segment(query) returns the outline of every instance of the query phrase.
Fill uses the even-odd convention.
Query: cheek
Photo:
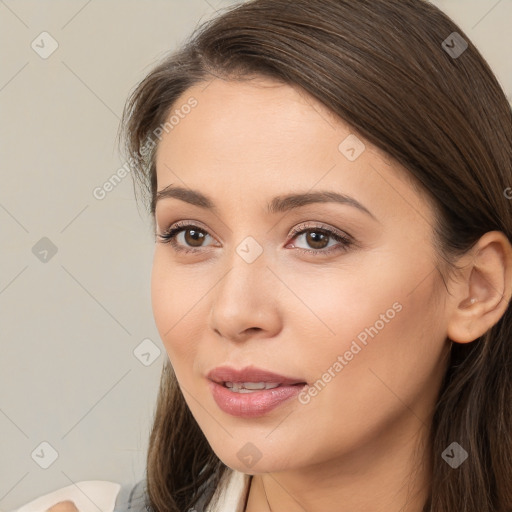
[[[434,290],[439,284],[427,258],[418,257],[414,267],[390,255],[387,265],[369,266],[362,272],[344,272],[325,280],[326,287],[305,286],[303,293],[312,309],[323,322],[310,315],[304,321],[302,343],[303,360],[308,362],[310,382],[314,382],[318,393],[312,400],[317,400],[318,411],[323,410],[333,403],[343,403],[343,420],[355,421],[354,429],[357,425],[357,418],[386,418],[407,404],[421,400],[420,408],[427,414],[443,372],[441,361],[446,344],[442,313],[436,303]],[[315,337],[313,325],[318,329]]]
[[[199,313],[200,291],[191,286],[195,279],[185,272],[177,272],[175,266],[169,264],[165,254],[165,250],[157,248],[155,252],[151,277],[151,298],[154,320],[161,339],[167,351],[169,358],[177,373],[179,366],[193,360],[196,350],[194,339],[198,338],[189,330],[205,316]]]
[[[350,375],[359,367],[368,378],[370,366],[382,369],[385,377],[393,381],[400,375],[405,379],[413,377],[420,371],[429,372],[439,357],[444,344],[445,336],[441,311],[437,311],[433,298],[434,288],[438,285],[430,256],[427,251],[423,253],[382,251],[378,254],[369,254],[352,265],[347,258],[344,269],[334,269],[327,274],[324,270],[301,277],[300,295],[310,310],[300,315],[295,309],[287,315],[287,323],[297,329],[296,337],[310,369],[307,375],[311,381],[319,377],[337,361],[339,356],[345,356],[344,370],[351,368]],[[415,264],[409,265],[412,257]]]
[[[297,294],[304,302],[292,309],[287,307],[286,323],[300,331],[296,338],[302,349],[307,352],[308,361],[316,361],[324,366],[328,360],[343,354],[350,349],[355,339],[362,348],[372,336],[382,338],[381,334],[389,329],[389,324],[398,322],[403,308],[404,295],[400,280],[396,279],[391,269],[379,272],[370,264],[366,266],[358,262],[359,268],[355,265],[348,265],[342,269],[310,273],[306,276],[302,275]],[[317,372],[321,369],[316,365]]]

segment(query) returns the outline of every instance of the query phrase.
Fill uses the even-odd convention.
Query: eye
[[[171,244],[174,249],[179,252],[190,253],[200,252],[201,250],[203,241],[208,237],[213,238],[206,231],[186,221],[182,221],[175,224],[162,234],[157,234],[157,235],[161,242]]]
[[[346,251],[354,243],[351,237],[339,231],[325,226],[312,226],[303,223],[295,228],[291,234],[292,238],[302,238],[313,249],[306,249],[294,246],[297,251],[310,255],[325,255],[337,251],[342,250]],[[163,233],[157,235],[161,243],[166,243],[171,244],[174,250],[185,253],[196,253],[201,252],[202,248],[207,247],[203,243],[208,237],[214,239],[205,230],[187,221],[182,221],[173,225]],[[332,245],[328,245],[330,239],[339,243]]]
[[[296,248],[299,252],[307,254],[320,255],[330,254],[330,253],[341,250],[345,251],[354,243],[351,237],[337,230],[327,227],[323,225],[319,226],[314,226],[302,224],[295,228],[291,234],[295,238],[302,238],[305,243],[309,245],[313,249]],[[329,245],[329,239],[338,242],[338,244]]]

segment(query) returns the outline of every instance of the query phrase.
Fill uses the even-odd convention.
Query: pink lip
[[[287,377],[254,367],[247,367],[241,370],[225,367],[218,367],[208,373],[208,383],[214,399],[221,410],[231,415],[246,418],[252,418],[264,415],[287,400],[298,395],[307,384],[304,380]],[[256,391],[249,393],[237,393],[224,386],[224,382],[255,382],[280,383],[279,387],[271,389]]]
[[[291,385],[301,383],[305,383],[304,379],[283,376],[266,370],[251,366],[239,370],[226,366],[221,366],[215,368],[207,374],[207,378],[218,383],[231,382],[255,382],[278,383],[284,385]]]
[[[221,410],[229,414],[244,418],[252,418],[264,415],[285,401],[299,394],[303,390],[304,385],[282,385],[277,388],[246,393],[238,393],[230,390],[222,384],[210,380],[208,383],[214,399]]]

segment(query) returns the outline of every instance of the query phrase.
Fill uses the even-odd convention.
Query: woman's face
[[[408,180],[405,169],[387,162],[382,152],[360,137],[356,139],[350,127],[333,117],[322,105],[289,86],[262,79],[240,82],[215,80],[188,89],[175,104],[159,144],[156,159],[158,191],[168,190],[156,203],[156,228],[159,235],[181,223],[172,243],[156,240],[152,278],[152,302],[156,324],[189,408],[218,457],[229,467],[248,473],[277,471],[314,465],[345,460],[360,461],[408,442],[427,425],[445,368],[443,358],[448,347],[443,299],[446,292],[436,266],[432,236],[434,211]],[[291,389],[291,396],[270,409],[258,409],[255,403],[277,392],[237,393],[221,386],[228,405],[217,404],[208,372],[220,365],[235,368],[256,367],[307,383]],[[287,195],[312,194],[311,200],[284,200]],[[193,201],[195,193],[206,196],[211,203]],[[179,199],[169,192],[179,187],[185,190]],[[327,200],[337,194],[346,201]]]

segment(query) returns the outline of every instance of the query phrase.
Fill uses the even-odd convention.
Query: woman
[[[460,28],[436,7],[424,0],[255,0],[242,4],[202,26],[181,50],[170,55],[139,84],[127,102],[122,125],[125,148],[153,217],[156,240],[152,280],[153,314],[170,362],[164,367],[149,448],[146,478],[134,489],[125,488],[115,510],[134,508],[179,512],[190,510],[264,512],[384,510],[391,512],[503,512],[512,510],[512,212],[512,112],[504,93],[485,60]]]

